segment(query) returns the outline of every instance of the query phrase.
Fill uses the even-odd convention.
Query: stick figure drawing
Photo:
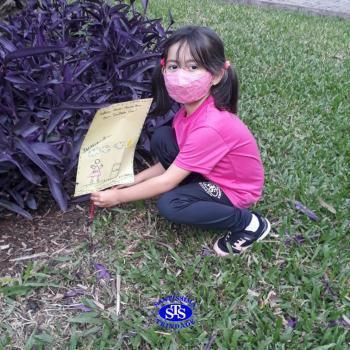
[[[101,175],[101,168],[104,166],[101,163],[100,159],[96,159],[94,163],[95,164],[90,165],[91,170],[88,176],[90,179],[90,184],[96,183],[98,182]]]

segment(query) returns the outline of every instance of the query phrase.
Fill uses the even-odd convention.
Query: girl
[[[237,116],[238,84],[233,68],[225,57],[223,43],[216,33],[207,27],[187,26],[176,31],[165,41],[163,54],[159,64],[154,71],[152,85],[155,104],[154,114],[167,113],[173,100],[183,104],[173,119],[172,126],[164,126],[157,129],[151,138],[151,149],[158,158],[158,163],[136,175],[134,183],[127,186],[123,185],[104,191],[93,193],[90,197],[96,206],[108,207],[136,200],[149,198],[159,195],[157,206],[161,215],[174,222],[194,225],[206,229],[218,229],[224,231],[224,235],[215,241],[214,250],[220,256],[227,256],[231,253],[239,253],[250,246],[256,241],[262,240],[269,233],[271,226],[268,220],[247,208],[258,201],[261,196],[264,180],[264,171],[255,139],[247,127]]]

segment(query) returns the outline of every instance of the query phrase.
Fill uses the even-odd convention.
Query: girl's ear
[[[213,81],[213,86],[214,86],[220,83],[221,79],[222,79],[225,72],[225,69],[223,68],[221,69],[219,74],[214,76]]]

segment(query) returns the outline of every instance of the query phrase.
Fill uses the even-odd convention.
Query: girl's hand
[[[115,188],[114,188],[106,190],[97,192],[93,192],[91,195],[91,199],[96,206],[101,207],[110,207],[121,204],[122,202],[120,196],[119,190]]]

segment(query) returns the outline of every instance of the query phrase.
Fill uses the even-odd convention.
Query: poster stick
[[[95,211],[95,205],[92,200],[91,202],[90,200],[89,216],[89,224],[91,225],[93,223]]]

